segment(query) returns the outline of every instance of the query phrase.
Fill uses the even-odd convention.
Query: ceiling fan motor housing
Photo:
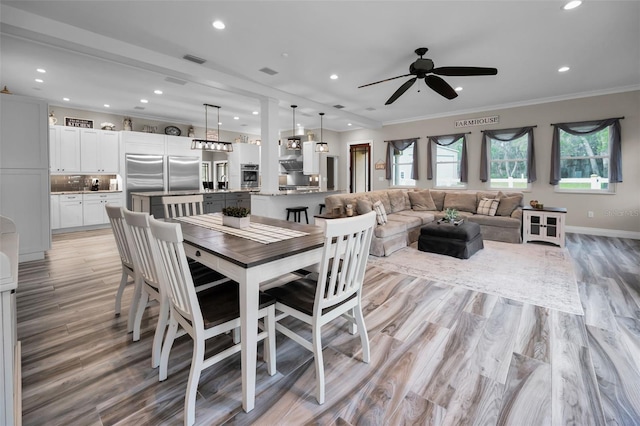
[[[411,64],[409,70],[410,74],[415,75],[422,73],[422,74],[430,72],[434,67],[434,62],[430,59],[419,58],[415,62]]]

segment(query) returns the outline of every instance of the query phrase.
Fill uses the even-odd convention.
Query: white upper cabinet
[[[81,150],[80,139],[80,128],[64,127],[63,125],[60,129],[56,152],[51,154],[56,156],[56,160],[57,168],[51,170],[57,172],[65,172],[80,171],[80,154]]]
[[[310,175],[315,174],[319,174],[320,168],[320,153],[315,151],[315,146],[316,142],[310,141],[303,143],[303,174]]]
[[[48,108],[47,104],[34,99],[15,95],[6,95],[2,94],[2,111],[0,115],[0,126],[2,133],[0,163],[0,168],[25,169],[38,169],[47,167],[48,157],[47,132]]]
[[[119,138],[117,132],[91,129],[82,129],[80,138],[81,142],[81,171],[91,173],[118,173],[119,167]]]

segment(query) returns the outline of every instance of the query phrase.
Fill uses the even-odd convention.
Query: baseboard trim
[[[598,228],[585,227],[565,226],[565,232],[570,233],[584,234],[600,236],[613,237],[619,238],[640,239],[640,232],[618,230]]]

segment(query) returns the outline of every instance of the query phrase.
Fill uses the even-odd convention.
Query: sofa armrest
[[[510,217],[522,221],[523,210],[522,207],[517,207],[512,213]]]

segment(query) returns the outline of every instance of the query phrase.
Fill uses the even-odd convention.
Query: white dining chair
[[[152,349],[152,364],[154,368],[159,366],[163,340],[167,327],[169,315],[169,302],[165,291],[162,291],[151,252],[151,234],[149,226],[149,222],[152,217],[146,213],[124,210],[124,214],[126,226],[125,230],[133,257],[134,269],[136,280],[137,304],[132,328],[134,341],[139,341],[142,318],[149,301],[157,301],[160,305],[160,309]],[[196,291],[202,291],[228,281],[227,277],[207,267],[196,262],[187,262],[188,270]]]
[[[122,270],[122,274],[119,286],[116,293],[115,308],[115,313],[118,317],[121,312],[121,301],[126,285],[135,283],[135,275],[132,255],[125,230],[125,226],[124,215],[122,207],[117,205],[107,204],[105,207],[112,229],[121,261]],[[130,306],[131,306],[129,314],[127,330],[132,332],[135,308],[137,306],[136,293],[135,294]]]
[[[202,193],[197,195],[173,196],[165,196],[161,197],[161,202],[164,208],[164,217],[169,218],[198,215],[204,213],[203,206],[203,197]]]
[[[179,330],[193,338],[194,345],[191,365],[185,398],[184,414],[185,418],[184,424],[189,426],[195,423],[195,403],[199,378],[203,370],[241,351],[241,345],[234,341],[234,345],[205,359],[205,340],[240,328],[239,295],[239,285],[235,282],[228,282],[211,288],[205,291],[196,293],[188,268],[188,262],[184,251],[182,231],[179,224],[162,222],[151,218],[150,222],[151,230],[154,240],[153,254],[162,285],[167,291],[170,302],[170,314],[168,331],[162,350],[160,369],[161,380],[166,377],[169,356],[173,342],[177,336]],[[269,375],[274,375],[276,371],[275,328],[275,298],[261,292],[259,298],[258,318],[262,320],[262,331],[258,333],[258,341],[265,340],[264,356]]]
[[[314,354],[316,379],[316,398],[319,404],[323,404],[325,399],[325,385],[321,338],[322,326],[339,317],[349,320],[351,334],[359,333],[362,347],[362,360],[369,364],[370,356],[369,342],[361,305],[361,294],[372,235],[376,220],[375,211],[363,215],[326,221],[324,248],[317,279],[307,278],[299,278],[283,285],[271,288],[264,291],[276,298],[276,330],[282,333]],[[312,337],[311,342],[291,329],[284,326],[280,321],[288,317],[292,317],[312,327]]]

